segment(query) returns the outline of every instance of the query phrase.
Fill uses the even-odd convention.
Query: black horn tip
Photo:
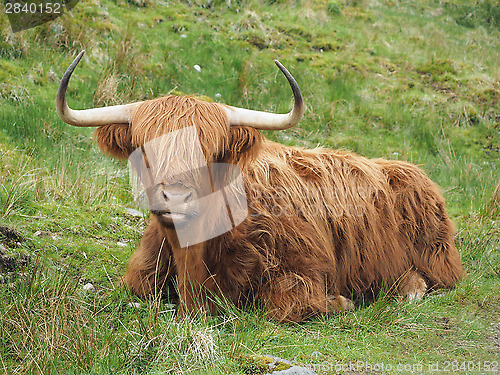
[[[274,61],[275,63],[288,80],[293,92],[296,107],[300,107],[303,106],[303,100],[299,85],[289,71],[276,59]]]
[[[85,53],[85,50],[82,50],[73,61],[67,69],[64,76],[68,76],[68,80],[70,75],[71,76],[72,73],[82,58]]]
[[[85,53],[85,50],[82,50],[77,56],[68,68],[67,71],[71,70],[72,71],[73,71],[82,58]]]
[[[82,58],[85,53],[85,50],[82,50],[73,61],[67,69],[62,77],[57,96],[58,100],[66,102],[64,101],[67,99],[65,99],[67,87],[71,76],[74,70]]]
[[[289,74],[288,70],[281,64],[279,60],[275,59],[274,61],[275,63],[282,72],[286,75],[285,71],[286,72]]]
[[[80,60],[85,53],[87,51],[83,50],[77,55],[76,59],[78,59],[78,62]]]

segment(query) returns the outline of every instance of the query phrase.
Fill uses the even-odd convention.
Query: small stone
[[[200,66],[196,64],[196,65],[193,66],[193,67],[197,72],[201,72],[202,69],[201,66]]]
[[[126,208],[125,210],[127,214],[133,217],[144,217],[144,215],[141,211],[134,209],[130,208]]]
[[[140,308],[141,304],[138,302],[131,302],[127,304],[128,307],[135,308]]]
[[[84,285],[83,288],[86,291],[95,291],[95,287],[92,285],[94,284],[88,283]]]

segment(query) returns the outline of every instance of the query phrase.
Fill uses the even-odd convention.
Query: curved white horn
[[[297,125],[302,118],[304,111],[304,105],[302,95],[299,86],[293,77],[283,65],[278,60],[274,60],[276,64],[288,80],[293,92],[294,98],[294,108],[288,114],[277,114],[252,110],[229,106],[225,106],[224,108],[227,114],[231,126],[237,125],[255,127],[253,128],[264,130],[283,130]]]
[[[67,105],[66,96],[67,87],[71,76],[74,70],[85,52],[83,49],[68,68],[62,78],[57,95],[56,104],[57,112],[61,120],[71,125],[82,127],[96,127],[108,124],[117,123],[129,123],[132,111],[142,102],[98,108],[83,110],[73,110]]]

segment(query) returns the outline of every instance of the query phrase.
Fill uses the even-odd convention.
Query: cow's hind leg
[[[451,238],[449,241],[435,244],[422,255],[421,259],[421,263],[419,267],[429,282],[429,288],[451,288],[460,280],[464,273],[459,254]]]
[[[428,283],[428,288],[451,288],[460,280],[463,275],[463,270],[460,255],[454,243],[454,227],[445,210],[444,205],[444,201],[436,185],[432,184],[427,189],[426,194],[421,193],[419,200],[422,206],[420,208],[422,214],[420,218],[415,220],[419,227],[419,231],[414,239],[414,244],[415,252],[413,256],[413,263],[420,273],[424,276]],[[415,212],[419,211],[415,208]]]
[[[427,234],[424,239],[416,238],[415,243],[415,250],[413,254],[413,263],[415,267],[427,282],[428,289],[448,288],[452,288],[462,277],[464,273],[459,253],[454,243],[453,236],[453,226],[450,220],[445,216],[446,212],[442,211],[434,215],[441,219],[435,219],[433,225],[429,225],[422,230],[422,233]]]
[[[410,244],[408,254],[414,268],[423,276],[429,289],[440,288],[451,288],[462,278],[463,272],[460,256],[454,244],[454,227],[446,212],[444,199],[438,186],[434,183],[416,166],[401,162],[383,161],[383,165],[389,178],[389,183],[395,194],[395,206],[400,226],[398,230],[403,236],[402,245]]]

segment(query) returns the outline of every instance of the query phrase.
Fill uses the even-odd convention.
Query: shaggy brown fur
[[[208,103],[189,97],[170,96],[143,103],[135,112],[130,126],[108,125],[96,129],[97,141],[103,151],[113,156],[124,158],[135,148],[160,135],[188,126],[196,126],[207,162],[225,162],[237,164],[242,171],[246,187],[249,210],[248,218],[233,230],[206,242],[187,248],[179,248],[174,229],[164,226],[154,214],[137,250],[131,258],[124,280],[133,292],[144,297],[166,292],[176,277],[181,300],[188,311],[198,308],[197,303],[214,313],[216,309],[208,297],[211,293],[226,298],[238,306],[256,300],[263,302],[268,316],[281,321],[299,321],[319,313],[327,313],[348,308],[352,305],[350,298],[374,295],[384,287],[396,286],[399,291],[410,298],[421,297],[427,288],[450,288],[462,277],[461,259],[453,241],[454,228],[445,211],[443,198],[437,186],[416,166],[400,161],[372,160],[347,152],[319,148],[311,150],[285,146],[267,140],[255,129],[244,127],[230,127],[226,116],[218,104]],[[190,156],[188,148],[180,142],[167,157],[181,159]]]

